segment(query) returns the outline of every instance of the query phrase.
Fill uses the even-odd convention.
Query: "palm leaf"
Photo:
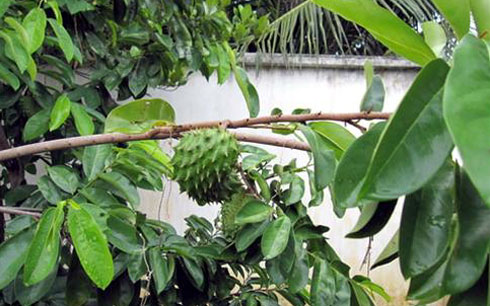
[[[341,55],[345,54],[366,55],[383,55],[387,50],[381,45],[363,29],[316,5],[311,0],[301,1],[277,1],[276,19],[272,22],[268,31],[256,42],[258,51],[265,53],[298,54],[334,54]],[[403,19],[417,29],[421,22],[434,19],[439,14],[429,0],[377,0],[378,3]]]

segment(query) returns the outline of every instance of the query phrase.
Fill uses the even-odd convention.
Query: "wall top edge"
[[[239,61],[245,66],[250,67],[283,68],[298,68],[321,69],[334,69],[357,70],[363,70],[366,60],[370,60],[375,68],[385,70],[419,70],[420,67],[406,60],[398,58],[378,56],[347,56],[325,55],[295,55],[267,54],[245,53]]]

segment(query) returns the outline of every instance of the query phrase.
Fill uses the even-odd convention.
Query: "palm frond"
[[[298,54],[330,54],[371,55],[383,55],[387,50],[381,45],[363,29],[316,5],[311,0],[301,1],[286,1],[276,0],[278,16],[271,24],[269,30],[257,41],[257,48],[260,52],[267,53]],[[386,8],[403,19],[417,30],[421,22],[434,19],[438,12],[429,0],[376,0],[378,4]]]

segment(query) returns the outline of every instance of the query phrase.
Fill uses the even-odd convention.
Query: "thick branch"
[[[242,128],[259,124],[264,124],[276,122],[302,122],[318,120],[325,120],[338,121],[388,119],[391,114],[385,113],[359,113],[329,114],[317,113],[315,114],[291,115],[269,116],[254,118],[249,118],[232,121],[228,120],[222,121],[211,121],[180,125],[169,126],[156,128],[145,133],[139,134],[129,134],[115,133],[67,138],[37,143],[0,151],[0,161],[3,161],[24,156],[45,152],[86,146],[110,143],[119,143],[131,141],[153,139],[163,139],[176,137],[180,137],[181,133],[192,130],[202,128],[220,127],[229,128]],[[246,134],[236,132],[235,135],[239,141],[250,142],[289,148],[308,151],[309,147],[307,144],[297,141],[274,136],[265,136]]]

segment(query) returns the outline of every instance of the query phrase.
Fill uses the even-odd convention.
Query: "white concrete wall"
[[[303,59],[302,70],[298,66],[298,59],[289,59],[290,69],[284,67],[282,58],[265,59],[258,76],[253,65],[253,58],[247,57],[249,74],[260,95],[261,107],[260,115],[268,115],[274,107],[280,107],[286,114],[297,108],[310,108],[314,111],[331,112],[357,112],[365,89],[365,82],[362,67],[364,59],[357,58],[337,59],[332,57]],[[176,110],[178,123],[207,120],[236,119],[247,117],[247,109],[237,85],[232,80],[221,86],[216,85],[216,79],[212,78],[209,83],[202,76],[196,75],[191,77],[187,85],[175,90],[155,90],[149,93],[153,97],[160,97],[170,102]],[[336,251],[352,266],[351,274],[366,273],[366,267],[361,268],[362,261],[365,256],[369,239],[358,240],[344,238],[356,223],[359,213],[356,209],[349,210],[341,221],[334,215],[329,197],[325,197],[325,203],[319,207],[309,210],[314,222],[331,227],[327,235]],[[192,214],[214,219],[218,210],[218,206],[199,207],[179,193],[178,186],[174,184],[168,184],[163,194],[159,193],[143,192],[142,208],[151,218],[160,218],[171,223],[182,233],[185,229],[184,218]],[[417,69],[403,61],[374,58],[373,62],[377,73],[383,77],[387,94],[384,111],[393,111],[396,107],[414,78]],[[391,305],[403,305],[407,287],[401,275],[397,260],[391,264],[371,271],[370,275],[374,281],[382,285],[393,298]],[[399,204],[388,225],[374,238],[371,251],[371,262],[375,260],[398,227],[402,205]],[[300,165],[306,163],[306,153],[280,148],[266,147],[284,162],[296,157]],[[163,145],[170,149],[170,142],[166,141]],[[271,67],[271,62],[277,65]],[[357,130],[352,131],[359,135]]]

